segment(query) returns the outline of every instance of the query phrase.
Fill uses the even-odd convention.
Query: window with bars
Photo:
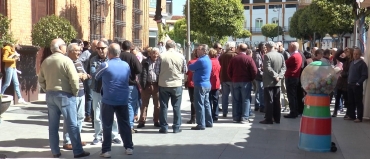
[[[124,20],[126,7],[124,4],[124,0],[115,0],[114,3],[114,18],[115,16],[114,25],[114,39],[116,42],[120,42],[125,40],[125,34],[124,29],[126,25],[126,23]]]
[[[106,20],[104,12],[104,9],[106,4],[106,0],[90,0],[90,41],[95,40],[106,37],[104,35],[104,24]]]
[[[141,46],[142,44],[142,40],[140,36],[142,28],[141,21],[142,12],[141,7],[141,0],[134,0],[133,3],[133,36],[133,42],[135,46]]]
[[[7,16],[7,0],[0,0],[0,14],[1,14],[5,16]]]

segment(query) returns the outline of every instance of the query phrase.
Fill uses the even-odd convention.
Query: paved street
[[[125,156],[122,145],[113,145],[112,152],[112,158],[143,159],[188,159],[192,158],[207,159],[300,159],[368,159],[370,155],[370,123],[367,121],[357,124],[350,121],[344,121],[341,116],[337,118],[333,118],[333,126],[332,140],[338,145],[338,151],[335,153],[330,152],[326,153],[315,153],[303,151],[298,149],[300,119],[286,119],[282,118],[281,124],[267,125],[262,125],[257,123],[263,119],[263,113],[256,113],[252,123],[248,124],[240,124],[232,123],[230,111],[228,118],[222,118],[211,128],[201,131],[189,130],[194,125],[184,124],[182,126],[183,132],[178,134],[159,134],[158,129],[154,127],[151,121],[152,113],[153,109],[151,104],[149,111],[150,118],[144,129],[138,129],[139,133],[133,135],[133,139],[135,147],[133,156]],[[40,95],[41,101],[30,105],[13,105],[3,116],[3,121],[0,125],[0,153],[10,158],[50,158],[52,155],[48,146],[47,108],[42,99],[45,95]],[[182,122],[185,123],[190,117],[190,104],[187,91],[183,91],[182,112]],[[83,141],[90,142],[93,140],[93,130],[90,123],[85,123],[83,129],[81,136]],[[99,158],[101,145],[88,145],[83,148],[91,153],[90,158]],[[61,158],[73,158],[72,151],[64,151],[63,149]],[[60,124],[60,135],[62,138],[62,124]],[[169,112],[169,117],[171,117],[173,112]],[[172,118],[168,121],[172,122]]]

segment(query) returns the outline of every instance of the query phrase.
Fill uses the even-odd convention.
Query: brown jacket
[[[228,68],[231,58],[232,58],[237,55],[237,53],[232,51],[229,51],[225,53],[220,56],[218,60],[219,60],[220,66],[221,64],[220,79],[221,83],[224,82],[231,82],[231,80],[228,75],[227,72]]]

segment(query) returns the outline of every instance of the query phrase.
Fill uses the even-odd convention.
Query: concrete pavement
[[[182,133],[176,134],[158,134],[158,128],[153,127],[152,116],[153,108],[152,103],[149,107],[148,113],[149,117],[145,128],[137,130],[140,132],[133,135],[134,149],[134,155],[130,156],[125,156],[122,145],[113,145],[112,150],[112,158],[153,159],[187,159],[191,158],[208,159],[278,159],[366,159],[370,158],[370,125],[368,121],[361,123],[354,123],[351,121],[343,121],[342,116],[332,119],[332,140],[337,144],[338,152],[318,153],[308,152],[298,149],[300,118],[294,119],[281,119],[281,124],[268,125],[264,125],[257,123],[263,119],[263,113],[257,113],[250,124],[240,124],[232,123],[231,114],[230,110],[227,118],[220,117],[219,121],[215,123],[213,128],[209,128],[203,131],[195,131],[190,129],[193,125],[185,123],[190,117],[190,105],[188,93],[185,89],[183,93],[182,110]],[[45,104],[41,101],[34,104],[26,105],[14,105],[2,116],[4,121],[0,125],[0,159],[2,154],[10,158],[50,158],[52,155],[48,146],[48,132],[47,109]],[[90,123],[85,123],[83,129],[81,136],[83,141],[90,142],[93,140],[93,130]],[[88,145],[83,148],[92,154],[88,158],[100,158],[99,156],[101,145]],[[66,151],[62,150],[62,158],[73,158],[72,151]],[[170,107],[169,114],[169,123],[171,123],[173,114]],[[62,139],[62,124],[60,124],[60,139]],[[41,94],[40,98],[45,98]],[[231,111],[231,104],[229,108]]]

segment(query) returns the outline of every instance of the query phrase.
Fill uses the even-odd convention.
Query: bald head
[[[65,54],[66,52],[66,47],[65,43],[62,39],[58,38],[53,40],[52,41],[50,45],[51,52],[54,53],[59,52]]]
[[[173,50],[176,46],[174,45],[176,45],[174,41],[170,40],[169,39],[166,43],[166,48],[167,50],[173,48]]]
[[[246,53],[248,49],[248,46],[246,44],[242,43],[239,45],[239,51],[241,52],[245,52]]]
[[[97,40],[93,40],[91,44],[91,50],[93,51],[97,51],[96,48],[99,41]]]
[[[120,44],[115,43],[111,43],[113,44],[109,45],[108,51],[108,55],[109,59],[115,58],[120,56],[121,49],[119,45]]]
[[[299,46],[298,42],[291,42],[289,46],[289,52],[292,53],[298,51]]]

